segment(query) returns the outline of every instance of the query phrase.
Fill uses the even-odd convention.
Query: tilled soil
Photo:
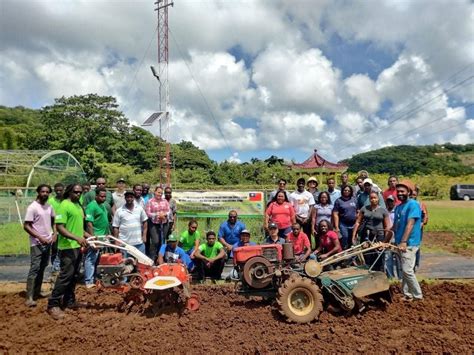
[[[46,300],[40,300],[38,307],[30,309],[23,305],[24,299],[17,293],[0,294],[0,352],[67,352],[82,353],[97,352],[118,353],[147,352],[212,353],[223,352],[228,353],[309,352],[313,353],[330,352],[394,353],[399,352],[442,352],[471,354],[474,350],[474,283],[444,283],[430,285],[422,284],[425,300],[418,302],[406,303],[400,300],[399,290],[395,290],[394,302],[384,309],[378,308],[367,310],[360,314],[347,316],[323,312],[319,321],[309,324],[290,324],[285,322],[272,305],[257,298],[247,299],[235,294],[230,286],[205,286],[195,287],[201,298],[201,307],[197,312],[182,314],[175,313],[153,317],[142,314],[117,313],[116,306],[122,298],[118,295],[92,292],[78,288],[78,300],[90,302],[90,306],[76,311],[67,311],[67,317],[60,321],[53,321],[45,312]]]

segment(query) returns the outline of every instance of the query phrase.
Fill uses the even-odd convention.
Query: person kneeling
[[[182,248],[178,247],[178,241],[176,237],[172,234],[168,236],[167,245],[162,245],[159,251],[158,258],[158,264],[161,265],[165,263],[176,263],[180,262],[185,265],[188,271],[192,271],[193,268],[191,260],[189,256]]]
[[[225,262],[226,253],[222,244],[216,240],[216,234],[212,231],[208,231],[206,235],[206,243],[199,246],[195,253],[195,261],[197,268],[199,280],[203,280],[205,277],[209,277],[214,280],[219,280],[221,277]]]

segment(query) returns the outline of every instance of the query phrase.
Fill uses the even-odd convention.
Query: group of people
[[[271,225],[276,225],[278,236],[290,242],[295,231],[301,236],[303,249],[298,248],[300,243],[294,244],[295,254],[303,258],[313,257],[317,255],[319,259],[324,259],[343,250],[367,240],[392,243],[398,246],[401,254],[388,251],[384,253],[373,252],[366,255],[366,261],[374,270],[385,271],[390,278],[398,278],[402,280],[404,293],[407,300],[422,299],[421,290],[416,280],[415,273],[420,264],[420,248],[424,227],[428,221],[428,213],[425,205],[417,200],[419,189],[409,180],[399,181],[396,176],[389,176],[387,189],[383,191],[370,179],[367,171],[361,171],[355,181],[355,186],[350,186],[346,172],[341,175],[341,185],[337,187],[333,176],[327,179],[327,189],[320,191],[318,181],[314,176],[307,179],[299,178],[296,183],[296,190],[291,192],[286,189],[287,182],[283,179],[279,179],[278,188],[271,193],[265,216],[265,228],[270,232]],[[315,252],[311,252],[309,238],[315,236],[316,246]]]
[[[56,277],[53,289],[48,300],[48,312],[55,320],[64,317],[63,308],[76,308],[80,306],[75,300],[75,289],[82,262],[84,266],[84,279],[87,289],[95,286],[95,270],[100,250],[89,247],[86,238],[111,234],[146,254],[158,264],[180,260],[200,279],[207,277],[220,280],[226,259],[233,257],[233,250],[239,246],[255,245],[245,224],[239,220],[237,210],[230,211],[227,220],[220,225],[218,232],[208,231],[202,241],[197,220],[189,220],[187,229],[177,234],[177,206],[170,187],[157,186],[151,194],[149,184],[137,184],[127,191],[125,179],[119,179],[114,193],[106,190],[106,179],[98,178],[95,189],[90,190],[90,185],[73,184],[66,186],[58,182],[53,188],[44,184],[37,187],[37,198],[28,206],[23,229],[30,235],[31,265],[27,280],[26,305],[35,307],[37,298],[48,296],[40,292],[45,269],[51,258],[52,272]],[[392,175],[388,181],[389,188],[383,192],[366,176],[359,176],[354,187],[348,184],[348,174],[342,174],[342,186],[336,187],[335,178],[328,178],[326,191],[319,191],[317,178],[298,178],[295,192],[286,191],[286,181],[281,178],[277,189],[272,192],[266,209],[264,227],[266,235],[263,243],[293,243],[295,257],[303,261],[309,258],[323,260],[363,240],[376,240],[396,243],[402,252],[400,261],[395,254],[387,253],[383,262],[377,257],[376,268],[386,271],[389,277],[399,276],[402,280],[406,299],[421,299],[422,295],[414,273],[423,227],[427,222],[427,211],[415,200],[419,190],[409,181],[400,182]],[[310,236],[315,236],[316,248],[311,247]]]

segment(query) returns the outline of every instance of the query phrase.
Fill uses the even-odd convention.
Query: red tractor
[[[322,261],[310,260],[302,263],[295,259],[292,244],[247,246],[238,248],[234,251],[234,267],[238,275],[237,282],[237,291],[247,296],[261,296],[267,299],[275,299],[281,314],[290,322],[307,323],[319,318],[319,314],[323,311],[323,303],[332,304],[336,307],[345,311],[362,310],[368,302],[375,300],[391,301],[390,285],[384,272],[374,271],[368,266],[351,266],[335,270],[323,271],[325,267],[358,257],[363,261],[363,253],[370,252],[376,252],[379,258],[383,256],[382,250],[389,248],[396,250],[395,246],[379,242],[364,242],[340,253],[334,255]]]
[[[120,308],[129,311],[136,305],[142,305],[144,309],[149,309],[155,314],[160,314],[167,310],[179,308],[194,311],[199,308],[199,296],[190,290],[191,277],[184,265],[180,263],[164,264],[155,266],[153,261],[136,248],[112,236],[94,237],[88,239],[89,245],[96,248],[107,248],[115,252],[109,253],[103,253],[100,257],[97,269],[97,285],[99,290],[111,290],[120,292],[124,294],[124,301]],[[124,258],[119,250],[123,250],[134,257]]]

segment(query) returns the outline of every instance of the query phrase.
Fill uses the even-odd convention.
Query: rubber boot
[[[35,280],[33,279],[27,279],[26,298],[25,305],[29,307],[35,307],[37,304],[34,299],[34,292]]]

